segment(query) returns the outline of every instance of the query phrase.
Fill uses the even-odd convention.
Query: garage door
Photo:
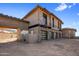
[[[17,40],[17,29],[4,28],[0,28],[0,43],[5,43],[12,42]]]
[[[54,39],[54,32],[51,32],[51,39]]]
[[[41,39],[43,40],[47,40],[47,35],[48,37],[47,32],[48,31],[41,31]]]

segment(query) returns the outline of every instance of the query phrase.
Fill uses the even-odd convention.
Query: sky
[[[62,28],[69,27],[69,28],[73,28],[77,29],[76,36],[79,36],[79,4],[77,3],[40,3],[39,5],[43,7],[44,8],[45,8],[49,11],[53,13],[65,23],[62,25]],[[0,3],[0,13],[11,16],[15,17],[20,18],[24,17],[27,13],[28,15],[28,11],[29,12],[38,4],[36,3]]]

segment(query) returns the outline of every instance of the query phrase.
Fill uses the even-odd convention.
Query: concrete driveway
[[[77,39],[56,39],[58,40],[54,40],[42,41],[41,43],[29,44],[21,42],[15,42],[4,44],[0,44],[0,55],[3,56],[79,56],[79,40]]]

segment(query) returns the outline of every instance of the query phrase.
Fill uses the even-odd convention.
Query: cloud
[[[79,16],[79,13],[76,14]]]
[[[68,8],[71,8],[72,6],[73,5],[69,5]]]
[[[65,10],[68,6],[64,3],[60,4],[56,9],[55,7],[55,11],[61,11]]]
[[[70,8],[76,5],[76,3],[70,4],[72,5],[68,5],[65,3],[60,4],[57,8],[56,6],[55,11],[62,11],[68,8]]]
[[[74,3],[70,5],[67,7],[70,8],[76,5],[76,3]]]

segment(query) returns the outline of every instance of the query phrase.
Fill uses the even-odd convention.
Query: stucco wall
[[[39,27],[36,27],[29,29],[29,38],[28,42],[30,43],[34,43],[39,41]]]
[[[75,36],[75,31],[73,30],[62,30],[62,37],[65,38],[74,38]]]
[[[6,28],[17,29],[17,39],[20,40],[21,40],[21,31],[24,30],[28,30],[29,23],[24,22],[16,20],[16,19],[11,18],[3,16],[0,16],[0,28]],[[4,36],[1,37],[4,38],[4,37],[7,38],[11,36],[8,34],[6,35],[5,33]],[[3,35],[2,33],[1,35]],[[27,35],[26,34],[26,36],[27,36]]]
[[[23,20],[25,20],[30,22],[30,25],[28,26],[34,25],[39,23],[38,20],[38,9],[37,11],[33,13],[28,17]]]
[[[43,25],[45,24],[45,21],[43,17],[43,12],[39,11],[39,23]],[[50,23],[51,19],[50,21],[50,16],[47,15],[47,26],[51,26]]]
[[[24,29],[28,29],[28,25],[30,24],[23,22],[17,21],[14,19],[6,17],[1,17],[0,15],[0,26],[5,27],[17,28]]]

